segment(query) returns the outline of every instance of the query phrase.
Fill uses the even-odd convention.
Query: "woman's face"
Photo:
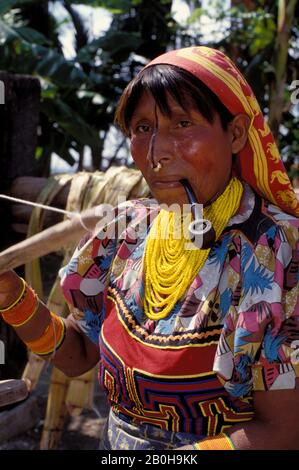
[[[230,130],[224,131],[218,114],[216,113],[212,124],[207,121],[195,107],[189,106],[187,113],[169,94],[168,99],[171,112],[171,117],[161,113],[152,96],[149,92],[143,92],[133,114],[130,125],[131,138],[131,152],[134,160],[148,183],[153,196],[159,203],[170,204],[178,203],[181,207],[188,202],[183,186],[179,183],[179,179],[188,179],[197,197],[198,202],[204,204],[223,192],[231,176],[232,156],[232,134]],[[162,167],[158,172],[153,171],[152,164],[156,166],[159,161]]]

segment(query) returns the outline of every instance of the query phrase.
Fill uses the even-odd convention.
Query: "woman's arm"
[[[224,431],[230,438],[236,450],[299,450],[299,382],[297,378],[297,388],[290,390],[278,390],[254,392],[254,400],[255,416],[253,420],[247,423],[239,424]],[[220,450],[217,446],[217,441],[213,440],[213,450]],[[176,450],[193,449],[193,446],[185,446]]]
[[[254,392],[254,399],[255,417],[253,421],[246,424],[232,427],[226,433],[231,439],[237,449],[252,450],[299,450],[299,385],[299,381],[297,378],[297,388],[290,390],[282,390],[262,391]]]
[[[63,343],[56,353],[54,359],[50,362],[53,362],[55,366],[61,370],[70,377],[75,377],[82,374],[95,366],[100,359],[99,348],[85,335],[84,335],[71,315],[65,320],[66,328],[66,335]]]
[[[67,376],[78,376],[95,366],[99,359],[99,349],[83,334],[71,315],[64,320],[66,328],[65,337],[62,344],[56,352],[47,356],[40,356],[46,359],[51,360],[55,366],[64,372]],[[30,320],[23,325],[15,328],[16,334],[25,342],[33,341],[40,337],[51,320],[51,314],[48,308],[41,302],[40,302],[36,312]],[[0,310],[13,302],[18,298],[22,290],[22,282],[15,272],[9,271],[0,275]]]

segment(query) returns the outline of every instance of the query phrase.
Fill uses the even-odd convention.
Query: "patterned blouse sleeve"
[[[65,299],[69,305],[72,314],[82,331],[90,338],[92,342],[98,345],[98,339],[102,321],[105,314],[105,300],[110,268],[117,249],[121,227],[125,228],[129,202],[114,209],[108,221],[101,230],[86,236],[81,240],[68,264],[60,270],[61,285]]]
[[[239,305],[231,307],[225,319],[224,326],[220,339],[214,363],[214,369],[230,394],[238,397],[250,395],[252,391],[267,390],[292,389],[296,387],[296,377],[299,377],[299,304],[298,300],[299,282],[298,266],[299,262],[299,247],[298,236],[299,220],[292,218],[274,225],[262,235],[254,248],[245,247],[241,253],[241,283],[242,293]]]

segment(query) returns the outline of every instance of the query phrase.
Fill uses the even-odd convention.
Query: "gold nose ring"
[[[155,172],[159,172],[162,167],[161,163],[159,161],[155,167],[153,167],[153,171]]]

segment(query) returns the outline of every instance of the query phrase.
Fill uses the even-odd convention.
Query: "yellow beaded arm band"
[[[28,348],[33,352],[38,355],[44,356],[52,354],[56,352],[63,342],[65,337],[65,324],[62,318],[54,313],[50,312],[51,320],[44,331],[40,337],[32,341],[25,342]]]
[[[195,449],[200,450],[235,450],[235,448],[230,438],[225,433],[221,433],[217,435],[216,436],[207,438],[194,444]]]
[[[0,313],[3,314],[6,312],[10,311],[15,307],[21,302],[22,302],[25,295],[27,285],[23,278],[18,278],[21,280],[22,284],[22,289],[20,294],[17,299],[14,300],[9,306],[2,308],[0,308]]]

